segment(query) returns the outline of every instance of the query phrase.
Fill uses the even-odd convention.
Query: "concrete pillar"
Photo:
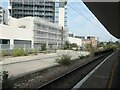
[[[58,49],[58,41],[57,44],[56,49]]]
[[[49,38],[48,34],[47,32],[46,39],[46,48],[49,49],[48,43],[49,44],[48,38]],[[47,30],[48,32],[48,27]]]
[[[48,42],[48,40],[46,40],[46,48],[49,49]]]
[[[31,46],[32,49],[34,49],[34,41],[32,41]]]
[[[10,39],[10,49],[13,49],[14,47],[14,39]]]

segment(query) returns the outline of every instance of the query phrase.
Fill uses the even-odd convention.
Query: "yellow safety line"
[[[107,88],[112,88],[113,77],[114,75],[115,70],[116,62],[115,62],[112,68],[112,70],[108,84]]]

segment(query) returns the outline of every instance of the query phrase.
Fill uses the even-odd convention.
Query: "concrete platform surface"
[[[55,59],[58,55],[63,54],[65,53],[62,51],[57,52],[59,53],[42,54],[39,54],[35,56],[31,56],[33,55],[29,56],[16,57],[10,58],[4,58],[1,62],[0,60],[0,65],[2,69],[2,71],[8,71],[11,77],[12,76],[17,76],[27,73],[37,70],[43,70],[43,69],[57,65],[59,64],[55,62]],[[74,59],[78,58],[81,54],[86,54],[84,53],[86,52],[74,51],[67,51],[68,54],[72,56],[72,59]],[[88,52],[86,53],[87,55],[88,53]]]

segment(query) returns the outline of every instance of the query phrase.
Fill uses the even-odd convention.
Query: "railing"
[[[36,46],[35,45],[33,46],[29,44],[16,44],[12,45],[8,44],[0,44],[0,50],[8,50],[12,49],[10,50],[17,48],[29,49],[33,48],[33,50]],[[40,47],[40,46],[39,45],[39,47]],[[38,48],[38,47],[37,46],[37,48]]]
[[[12,45],[8,44],[0,44],[0,51],[4,51],[5,50],[10,51],[16,49],[30,50],[35,50],[39,51],[43,49],[42,48],[41,44],[37,44],[33,45],[29,44],[16,44]],[[46,45],[46,49],[50,50],[51,49],[59,49],[60,46],[58,45],[53,44],[51,45]],[[43,42],[42,40],[41,43],[44,43],[46,41]],[[51,44],[53,41],[52,39],[52,41]]]

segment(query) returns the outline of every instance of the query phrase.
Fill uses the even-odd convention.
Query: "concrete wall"
[[[14,43],[14,39],[21,40],[29,40],[33,42],[33,36],[32,38],[33,34],[33,31],[31,30],[26,29],[16,28],[10,26],[4,25],[0,25],[0,39],[10,39],[10,44],[13,45]]]

